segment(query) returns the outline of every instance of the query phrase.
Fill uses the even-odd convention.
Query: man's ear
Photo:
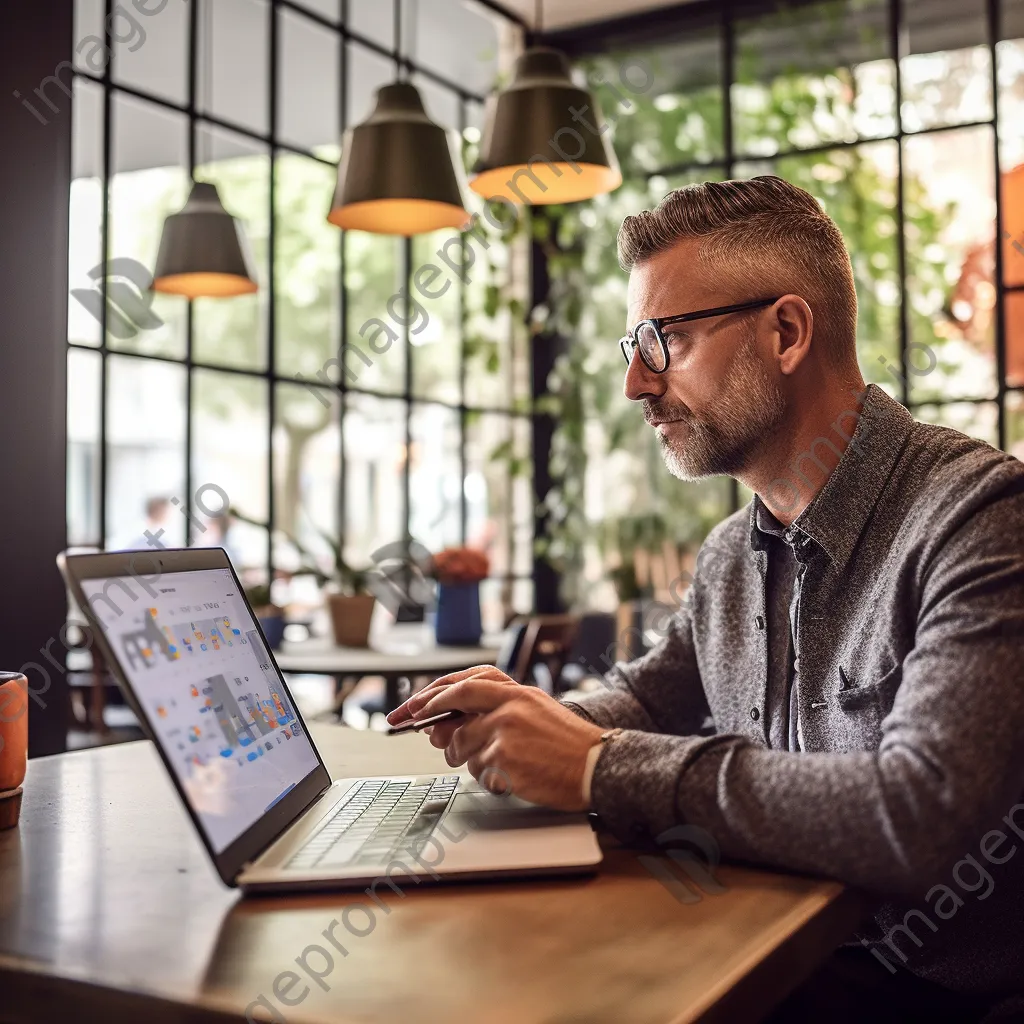
[[[813,336],[813,314],[806,300],[796,294],[788,294],[781,297],[774,307],[775,327],[778,339],[778,352],[777,356],[780,372],[791,375],[809,354]]]

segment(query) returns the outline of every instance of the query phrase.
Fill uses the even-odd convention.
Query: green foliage
[[[516,412],[529,412],[529,396],[517,395],[515,384],[517,362],[524,361],[520,348],[526,344],[524,317],[525,307],[521,297],[527,282],[516,278],[512,247],[525,238],[530,224],[529,214],[524,210],[516,219],[508,218],[505,205],[491,202],[489,215],[479,218],[469,241],[477,255],[466,292],[466,315],[464,339],[467,379],[481,380],[480,371],[505,384],[501,404]],[[506,507],[495,506],[494,514],[511,516],[509,480],[531,474],[532,461],[516,442],[513,432],[513,420],[509,417],[506,422],[507,434],[487,452],[484,469],[489,493],[506,496]],[[469,392],[467,402],[489,406],[498,396],[493,394],[480,395]],[[480,413],[467,410],[463,421],[469,427],[478,424]],[[512,560],[513,529],[506,530],[508,563]],[[467,142],[464,151],[468,167],[473,155],[473,148]]]
[[[638,582],[634,555],[637,551],[654,552],[661,550],[667,542],[671,543],[669,527],[665,517],[659,513],[643,512],[636,515],[629,515],[607,521],[597,526],[597,541],[602,554],[609,554],[621,560],[607,573],[614,586],[620,603],[643,597],[652,596],[650,587],[642,588]]]
[[[348,306],[346,312],[349,342],[367,351],[369,345],[358,329],[373,317],[390,322],[389,302],[401,286],[402,239],[357,232],[343,234],[325,221],[336,175],[333,167],[294,154],[279,154],[274,164],[276,220],[275,314],[277,343],[276,370],[283,375],[314,379],[319,372],[336,381],[337,366],[325,371],[325,362],[338,355],[340,300],[338,281],[344,244]],[[276,385],[276,427],[284,435],[275,483],[275,526],[315,562],[308,550],[327,544],[334,564],[331,576],[350,589],[363,586],[358,573],[345,566],[336,549],[336,532],[314,522],[304,506],[303,477],[307,448],[338,416],[334,400],[323,403],[298,383]],[[504,290],[503,247],[524,228],[516,221],[503,230],[482,222],[490,247],[478,260],[467,296],[467,325],[464,349],[470,373],[500,374],[509,331],[495,321],[503,306],[509,316],[522,320],[522,300]],[[265,359],[262,324],[265,295],[228,300],[196,301],[197,355],[206,363],[259,368]],[[228,210],[243,219],[263,285],[269,270],[268,254],[270,159],[265,156],[241,156],[198,166],[196,178],[217,182]],[[457,281],[442,299],[424,302],[439,343],[416,346],[416,393],[429,394],[450,369],[451,334],[457,330]],[[362,388],[400,392],[404,388],[405,360],[400,342],[366,366],[354,356],[350,361]],[[205,408],[227,418],[234,404],[253,405],[250,379],[226,374]],[[413,268],[436,259],[434,252],[452,233],[444,232],[415,239]],[[482,311],[476,300],[480,292],[485,296]]]
[[[537,405],[557,419],[551,467],[559,482],[547,497],[548,527],[537,548],[563,573],[564,598],[571,604],[582,604],[588,589],[582,573],[587,550],[596,548],[615,567],[608,572],[621,596],[636,588],[632,560],[636,549],[654,551],[664,542],[693,547],[728,513],[728,484],[722,477],[689,485],[670,477],[638,409],[620,393],[624,364],[616,343],[626,327],[626,277],[616,262],[616,233],[624,216],[655,205],[669,188],[720,177],[724,145],[721,88],[668,48],[642,54],[660,87],[632,97],[628,110],[606,86],[599,90],[625,180],[617,192],[566,208],[553,208],[535,224],[534,236],[548,256],[553,292],[535,327],[572,339],[547,382],[551,393]],[[900,292],[896,212],[896,142],[882,141],[849,148],[762,160],[734,168],[734,177],[774,172],[813,193],[842,230],[851,254],[859,299],[858,348],[865,379],[893,386],[880,358],[898,366]],[[760,71],[757,45],[741,46],[735,130],[745,144],[769,152],[792,148],[815,127],[825,140],[850,138],[851,112],[857,100],[858,77],[855,69],[837,64],[828,44],[830,28],[850,4],[834,3],[819,9],[805,32],[806,13],[785,12],[779,16],[793,32],[792,49],[802,55],[790,66],[770,75]],[[949,222],[950,211],[931,207],[921,180],[905,175],[905,224],[917,252],[925,252]],[[600,450],[609,497],[603,526],[591,521],[584,504],[584,483],[593,452]],[[933,246],[934,258],[911,261],[907,277],[917,293],[945,295],[945,254]],[[931,310],[909,306],[911,337],[934,338]],[[603,57],[590,66],[590,78],[612,79],[625,55]],[[672,169],[694,161],[709,162],[708,167],[679,172]],[[615,512],[615,494],[628,496]],[[880,134],[890,129],[879,114]]]
[[[635,563],[631,561],[627,561],[609,570],[607,574],[615,589],[617,597],[620,603],[624,603],[637,600],[645,596],[637,579]]]
[[[256,610],[267,608],[272,606],[271,593],[270,585],[264,584],[250,586],[245,588],[244,592],[252,608]]]
[[[324,562],[318,555],[307,547],[292,533],[283,529],[278,530],[296,550],[301,558],[300,566],[294,571],[294,575],[312,575],[320,586],[331,584],[341,593],[351,595],[369,593],[368,583],[370,568],[354,569],[347,562],[340,544],[332,535],[314,525],[313,528],[320,540],[329,548],[331,555],[328,570],[323,569]],[[229,514],[241,521],[254,525],[262,525],[232,507]]]

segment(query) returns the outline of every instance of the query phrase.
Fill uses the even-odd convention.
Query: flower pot
[[[440,645],[463,646],[477,646],[482,634],[479,589],[479,582],[458,584],[439,583],[435,624],[436,642]]]
[[[264,634],[268,644],[271,650],[278,650],[283,640],[286,621],[282,611],[276,608],[263,608],[255,610],[256,617]]]
[[[329,594],[327,599],[336,643],[341,646],[366,648],[368,645],[371,621],[376,598],[371,594],[345,595]]]

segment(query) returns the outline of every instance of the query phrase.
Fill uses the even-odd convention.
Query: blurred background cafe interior
[[[33,16],[18,47],[70,59],[10,83],[1,114],[11,184],[3,201],[2,401],[5,570],[0,662],[46,679],[45,707],[31,708],[31,755],[139,738],[142,732],[82,624],[53,562],[59,550],[117,550],[151,544],[224,546],[308,718],[373,730],[407,689],[450,669],[495,660],[516,678],[556,693],[591,686],[612,661],[640,653],[658,639],[645,608],[679,599],[671,590],[711,528],[752,496],[726,477],[685,484],[666,473],[653,434],[621,392],[626,280],[614,257],[619,222],[686,183],[775,173],[811,191],[842,229],[853,260],[860,305],[858,336],[861,371],[924,420],[950,425],[1019,456],[1024,454],[1024,264],[1008,256],[1024,235],[1024,0],[830,0],[826,2],[533,0],[77,0],[64,16]],[[578,187],[500,193],[512,172],[542,146],[514,93],[549,88],[552,75],[598,110],[607,130],[592,135]],[[415,141],[419,157],[398,172],[412,198],[386,195],[373,169],[381,122]],[[937,355],[935,372],[899,380],[886,366],[911,365],[921,344]],[[517,67],[529,46],[551,47]]]

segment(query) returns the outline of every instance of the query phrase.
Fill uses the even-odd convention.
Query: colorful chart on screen
[[[131,577],[83,581],[86,598],[102,626],[154,730],[214,848],[220,852],[317,765],[314,751],[229,570],[213,569],[165,574],[158,580],[143,583]]]

